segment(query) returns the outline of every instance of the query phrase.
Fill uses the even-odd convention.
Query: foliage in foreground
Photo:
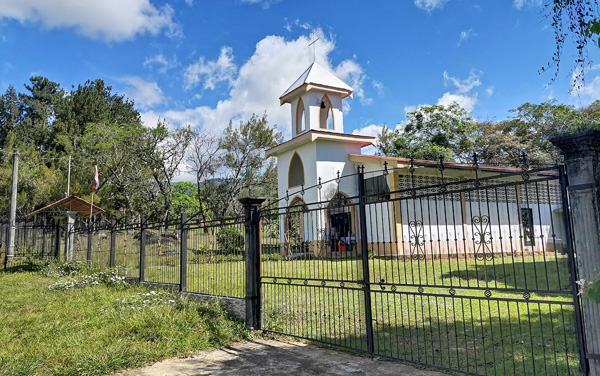
[[[248,336],[242,324],[234,319],[216,302],[195,302],[170,292],[152,290],[142,286],[134,286],[119,283],[110,287],[110,277],[96,284],[92,283],[67,289],[48,288],[60,281],[102,280],[99,273],[109,276],[119,275],[119,271],[90,272],[87,267],[71,266],[47,268],[40,273],[24,273],[0,274],[0,314],[3,318],[0,325],[0,375],[100,375],[131,367],[142,366],[149,362],[169,357],[185,355],[192,351],[211,348],[244,338]]]
[[[561,152],[549,141],[552,137],[600,129],[600,101],[596,101],[585,108],[578,108],[549,101],[539,104],[526,103],[511,111],[510,117],[500,121],[477,121],[456,103],[449,106],[436,105],[430,106],[422,106],[407,114],[407,122],[393,130],[384,127],[378,138],[378,146],[380,155],[408,158],[438,160],[442,157],[445,161],[473,163],[473,152],[477,152],[480,163],[523,167],[522,153],[526,153],[528,166],[533,167],[553,165],[561,158]]]

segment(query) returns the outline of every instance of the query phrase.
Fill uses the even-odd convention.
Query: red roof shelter
[[[89,218],[105,212],[105,210],[85,200],[74,195],[71,195],[30,213],[26,216],[32,216],[44,212],[48,212],[56,214],[62,214],[65,212],[58,208],[62,207],[68,211],[76,212],[80,217]]]

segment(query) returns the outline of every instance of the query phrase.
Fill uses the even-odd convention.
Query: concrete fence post
[[[140,245],[139,278],[140,283],[144,282],[145,278],[145,259],[146,247],[145,249],[146,243],[146,226],[147,226],[145,218],[141,218],[140,223]]]
[[[576,254],[577,278],[586,278],[600,284],[600,131],[590,131],[573,135],[555,138],[550,141],[561,150],[564,156],[569,185],[568,190],[573,233],[573,242]],[[600,305],[587,299],[582,299],[583,326],[586,355],[588,362],[589,374],[593,376],[600,376]]]
[[[187,214],[182,212],[181,217],[180,240],[180,292],[187,292],[187,252],[188,254],[187,245],[187,238],[188,234],[186,226],[187,226]]]
[[[61,236],[60,218],[55,216],[54,221],[54,238],[53,236],[54,242],[53,246],[54,250],[54,257],[56,261],[60,261],[60,234]]]
[[[249,329],[261,329],[262,325],[261,320],[261,285],[260,281],[261,275],[261,260],[260,207],[266,198],[240,198],[239,201],[244,206],[245,214],[245,280],[246,290],[245,294],[246,306],[246,327]]]
[[[93,230],[91,225],[89,225],[87,233],[87,243],[86,256],[87,264],[91,265],[92,263],[92,258],[93,238]]]
[[[110,234],[110,238],[109,259],[109,265],[110,269],[115,267],[116,259],[116,219],[112,218],[111,221],[110,230],[111,228]]]

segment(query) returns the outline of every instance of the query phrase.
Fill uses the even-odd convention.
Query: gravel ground
[[[257,339],[247,342],[240,342],[227,347],[211,351],[198,352],[187,358],[178,358],[165,360],[143,368],[126,370],[113,376],[212,375],[242,375],[246,376],[259,375],[296,375],[300,376],[311,375],[369,375],[386,376],[390,375],[423,376],[444,376],[438,372],[419,369],[395,362],[373,359],[296,342]]]

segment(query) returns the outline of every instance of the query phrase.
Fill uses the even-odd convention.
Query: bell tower
[[[342,100],[347,97],[352,97],[352,88],[314,61],[308,68],[280,97],[280,104],[291,103],[292,139],[309,131],[314,130],[344,134],[343,121]]]

